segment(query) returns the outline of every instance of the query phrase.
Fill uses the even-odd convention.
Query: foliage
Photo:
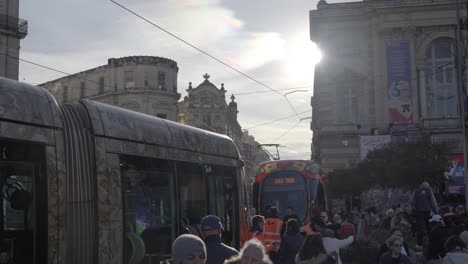
[[[403,187],[410,188],[414,188],[424,181],[428,181],[433,186],[441,183],[444,179],[444,173],[448,168],[448,162],[445,158],[443,145],[436,143],[432,143],[429,139],[425,138],[418,141],[395,141],[387,144],[381,148],[369,152],[367,159],[360,162],[355,168],[333,172],[329,174],[328,182],[332,195],[353,194],[358,194],[374,187],[393,188]]]

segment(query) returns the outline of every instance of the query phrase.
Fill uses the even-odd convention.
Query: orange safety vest
[[[320,232],[317,232],[312,229],[310,225],[311,224],[308,224],[306,225],[302,227],[301,226],[300,233],[305,233],[306,235],[313,234],[320,234]]]
[[[267,243],[267,250],[270,252],[274,251],[274,252],[278,251],[281,243],[281,230],[283,223],[284,222],[276,218],[267,218],[266,220],[265,218],[264,233],[263,233],[265,240],[266,245]]]
[[[247,239],[246,241],[250,240],[250,239],[254,238],[258,239],[266,248],[267,245],[265,241],[265,237],[263,233],[255,232],[255,233],[249,230],[247,234]]]

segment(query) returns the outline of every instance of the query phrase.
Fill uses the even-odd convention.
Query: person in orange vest
[[[251,229],[247,232],[247,240],[254,238],[258,239],[265,247],[267,246],[263,232],[264,232],[265,219],[263,216],[259,215],[255,215],[252,219],[252,225]]]
[[[265,221],[264,231],[264,235],[265,241],[267,245],[267,250],[269,253],[270,257],[275,264],[277,257],[277,253],[279,249],[281,242],[281,238],[282,238],[281,234],[283,222],[279,218],[278,220],[278,215],[276,207],[271,207],[269,213],[269,217]]]
[[[320,209],[314,207],[311,211],[311,216],[310,223],[306,225],[301,228],[300,232],[305,234],[306,236],[312,234],[320,234],[320,230],[325,227],[325,225],[323,221],[320,217]]]

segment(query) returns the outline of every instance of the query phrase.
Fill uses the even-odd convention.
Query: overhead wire
[[[287,119],[297,116],[295,115],[296,114],[284,117],[283,117],[276,119],[263,123],[246,128],[245,130],[249,130],[263,126],[270,124]],[[305,111],[297,114],[302,114],[310,112],[312,112],[312,110],[309,110]]]
[[[122,4],[114,0],[109,0],[109,1],[130,13],[142,20],[155,27],[174,38],[203,54],[234,71],[243,76],[264,87],[284,97],[291,108],[299,119],[300,119],[296,110],[290,102],[283,94],[260,81],[247,74],[233,66],[232,66],[206,51],[185,40],[159,25],[143,16],[134,11]]]
[[[292,126],[286,131],[278,137],[277,138],[273,140],[273,143],[277,142],[280,139],[286,135],[291,131],[297,127],[302,121],[303,120],[300,120]]]

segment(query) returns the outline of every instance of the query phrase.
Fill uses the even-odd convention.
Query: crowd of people
[[[315,264],[342,263],[340,250],[352,244],[356,237],[366,236],[375,230],[388,230],[389,236],[381,246],[376,263],[383,264],[400,263],[404,264],[413,263],[414,255],[425,255],[425,263],[468,263],[468,215],[462,206],[454,208],[439,206],[428,183],[424,183],[414,191],[408,206],[397,206],[381,212],[374,208],[369,208],[362,212],[356,208],[349,214],[345,214],[342,210],[322,211],[316,208],[311,211],[310,222],[303,226],[293,207],[288,208],[288,215],[279,220],[276,207],[271,207],[266,215],[252,215],[251,220],[251,228],[248,233],[247,240],[239,251],[222,243],[221,236],[223,228],[220,218],[212,215],[204,217],[201,221],[201,232],[203,239],[192,235],[182,235],[174,241],[172,251],[172,261],[166,263],[181,264],[221,264],[225,263],[260,264]],[[415,243],[410,247],[407,238],[414,238]]]

